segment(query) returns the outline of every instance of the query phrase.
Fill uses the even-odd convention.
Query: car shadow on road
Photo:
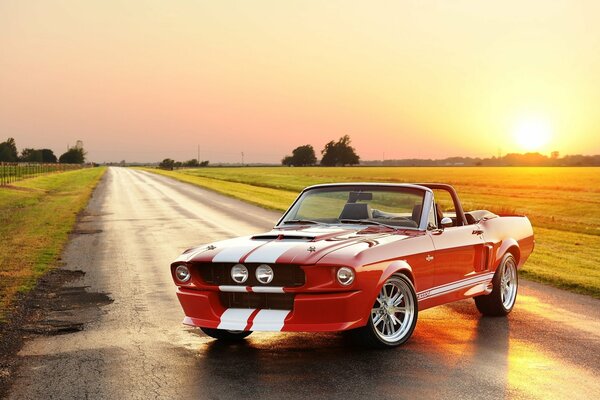
[[[233,344],[227,344],[216,341],[208,342],[199,348],[196,375],[200,395],[211,397],[305,398],[311,396],[335,398],[375,397],[380,398],[457,396],[462,398],[476,392],[478,398],[496,398],[505,396],[509,342],[509,323],[508,319],[480,318],[469,311],[465,316],[460,309],[447,308],[439,314],[421,319],[414,337],[405,345],[395,349],[380,350],[364,348],[353,344],[343,334],[313,333],[254,333],[248,340]]]

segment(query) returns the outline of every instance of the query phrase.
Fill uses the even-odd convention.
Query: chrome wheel
[[[492,280],[492,293],[485,295],[481,295],[474,297],[477,308],[483,315],[490,316],[505,316],[511,312],[514,306],[516,300],[518,288],[518,281],[517,262],[514,255],[510,253],[506,253],[496,271]]]
[[[391,277],[383,286],[379,294],[371,311],[371,321],[375,332],[383,341],[392,343],[400,341],[408,334],[410,334],[415,316],[415,309],[416,305],[412,293],[411,289],[406,281],[396,277]]]
[[[502,274],[500,282],[500,286],[501,300],[504,308],[508,310],[512,308],[516,297],[518,283],[517,276],[516,267],[513,257],[506,260],[504,266],[504,270]]]

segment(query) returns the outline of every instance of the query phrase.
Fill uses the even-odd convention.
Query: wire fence
[[[0,162],[0,186],[5,186],[17,181],[38,176],[49,173],[79,169],[83,167],[83,164],[71,164],[49,163],[16,163]]]

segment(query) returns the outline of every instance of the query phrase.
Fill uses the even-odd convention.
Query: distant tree
[[[291,156],[285,156],[281,161],[282,165],[287,166],[293,166],[293,157]]]
[[[57,158],[53,151],[49,149],[42,149],[38,151],[40,151],[42,155],[42,162],[47,163],[55,163],[57,162]]]
[[[321,153],[322,153],[321,165],[326,166],[336,166],[355,165],[359,163],[360,158],[356,153],[354,148],[350,146],[351,140],[349,136],[345,135],[338,140],[337,142],[331,141],[327,143]]]
[[[9,138],[4,142],[0,142],[0,161],[5,162],[14,162],[18,161],[18,154],[15,141],[13,138]]]
[[[171,159],[167,158],[160,162],[159,164],[159,168],[170,170],[173,170],[175,163],[175,161]]]
[[[21,151],[21,156],[19,157],[19,161],[24,162],[42,162],[43,160],[43,156],[41,151],[31,148],[26,148]]]
[[[48,149],[40,149],[26,148],[21,151],[19,161],[24,162],[33,162],[54,163],[58,161],[52,150]]]
[[[59,158],[59,163],[76,164],[81,164],[85,162],[85,157],[86,153],[84,149],[79,147],[72,147],[67,150],[67,152],[63,153]]]
[[[288,166],[308,166],[316,164],[316,158],[314,148],[310,144],[306,145],[300,146],[294,149],[291,156],[287,156],[282,160],[282,164]]]
[[[209,165],[209,161],[207,160],[203,160],[205,161],[201,161],[199,164],[199,167],[207,167]]]
[[[197,159],[192,159],[183,163],[183,166],[188,167],[198,167],[199,165],[199,163]]]

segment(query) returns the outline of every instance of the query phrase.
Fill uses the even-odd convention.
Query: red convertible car
[[[519,269],[533,251],[534,239],[531,224],[525,216],[499,215],[483,210],[464,212],[454,188],[444,184],[408,184],[344,183],[311,186],[303,191],[270,232],[222,241],[186,250],[171,265],[172,276],[177,286],[177,295],[185,313],[184,323],[201,328],[208,336],[225,340],[241,340],[253,331],[348,331],[368,346],[391,347],[404,343],[412,334],[420,311],[443,304],[472,297],[479,311],[484,315],[505,316],[512,310],[517,294]]]

